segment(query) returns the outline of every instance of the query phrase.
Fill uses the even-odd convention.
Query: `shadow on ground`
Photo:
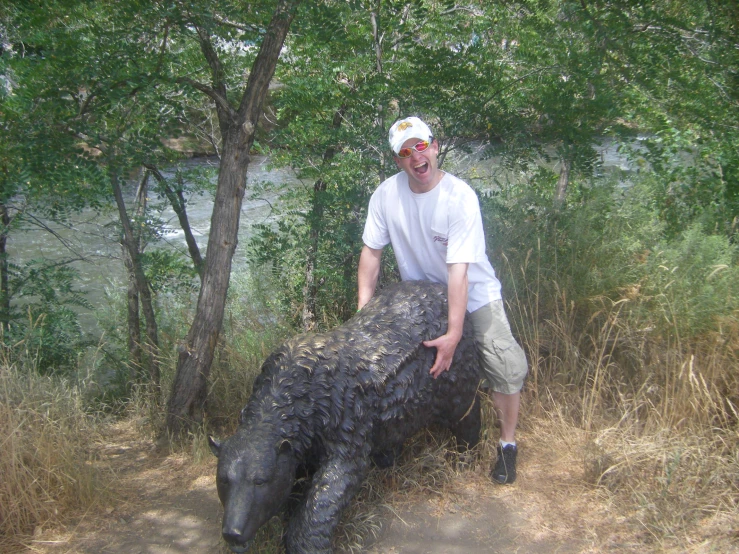
[[[166,503],[160,507],[154,504],[140,513],[132,516],[118,518],[117,524],[113,523],[109,528],[109,532],[99,534],[87,544],[82,544],[79,552],[94,554],[160,554],[180,552],[195,553],[216,553],[220,551],[220,507],[217,497],[213,497],[212,490],[191,490],[185,493],[166,498]]]
[[[384,530],[378,541],[367,549],[367,554],[483,554],[520,552],[533,554],[578,553],[583,551],[583,545],[571,539],[556,540],[550,536],[543,538],[532,537],[530,522],[500,499],[467,491],[459,491],[450,502],[431,496],[419,499],[397,511],[387,522]]]

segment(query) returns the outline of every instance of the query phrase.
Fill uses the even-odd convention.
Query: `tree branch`
[[[220,111],[223,111],[228,117],[232,119],[236,117],[236,113],[228,101],[225,95],[225,89],[222,94],[210,87],[204,84],[187,77],[178,77],[175,82],[187,84],[210,97],[216,104]]]
[[[88,259],[84,255],[77,251],[75,249],[67,240],[41,220],[29,212],[25,212],[24,217],[28,218],[30,223],[49,233],[56,238],[64,247],[75,255],[80,260],[84,260]]]
[[[214,15],[212,19],[215,22],[221,25],[237,29],[243,31],[250,32],[259,33],[264,30],[252,25],[247,25],[231,21],[225,18]]]
[[[485,100],[482,105],[482,108],[486,107],[488,103],[489,103],[503,92],[534,74],[560,69],[560,66],[550,66],[533,70],[512,81],[505,86],[499,89]]]
[[[460,11],[465,11],[475,16],[482,16],[483,12],[474,8],[466,6],[458,6],[456,5],[440,12],[440,15],[448,15],[455,12]]]
[[[177,191],[173,191],[166,179],[155,165],[151,164],[144,164],[144,166],[155,178],[162,188],[178,218],[181,227],[184,233],[186,242],[190,256],[197,272],[202,280],[204,263],[198,246],[193,235],[186,209],[186,202],[182,193],[181,186]]]
[[[227,95],[225,72],[209,35],[203,28],[196,26],[196,31],[198,35],[202,52],[211,70],[213,89],[209,89],[213,91],[212,97],[216,101],[216,105],[219,111],[226,117],[232,120],[235,114],[234,110],[228,102]]]
[[[274,74],[275,67],[280,55],[283,44],[297,7],[301,0],[281,0],[278,5],[266,31],[261,47],[252,67],[238,111],[240,118],[244,118],[253,125],[256,125],[268,87]]]
[[[157,63],[156,70],[155,68],[156,73],[159,73],[163,64],[164,59],[164,55],[168,39],[169,31],[169,23],[165,23],[164,34],[161,45],[159,51],[159,57]]]

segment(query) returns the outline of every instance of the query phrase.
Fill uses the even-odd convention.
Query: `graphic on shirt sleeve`
[[[445,237],[437,235],[432,238],[435,243],[438,242],[442,243],[445,247],[448,247],[448,237]]]

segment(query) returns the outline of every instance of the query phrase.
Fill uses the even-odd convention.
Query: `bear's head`
[[[212,452],[218,457],[217,478],[218,495],[224,508],[222,535],[232,551],[240,553],[248,550],[259,528],[275,515],[290,495],[295,480],[296,460],[291,445],[283,439],[262,429],[252,429],[242,426],[237,433],[221,443],[209,436],[209,442]]]

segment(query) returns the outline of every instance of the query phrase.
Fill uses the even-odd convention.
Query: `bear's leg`
[[[456,439],[458,449],[462,452],[472,448],[478,444],[481,428],[481,409],[479,396],[475,395],[472,406],[463,418],[449,427]]]
[[[365,448],[349,461],[335,457],[327,460],[314,476],[313,483],[304,504],[289,522],[286,538],[286,554],[332,554],[331,540],[343,512],[359,489],[369,470],[369,448]]]

